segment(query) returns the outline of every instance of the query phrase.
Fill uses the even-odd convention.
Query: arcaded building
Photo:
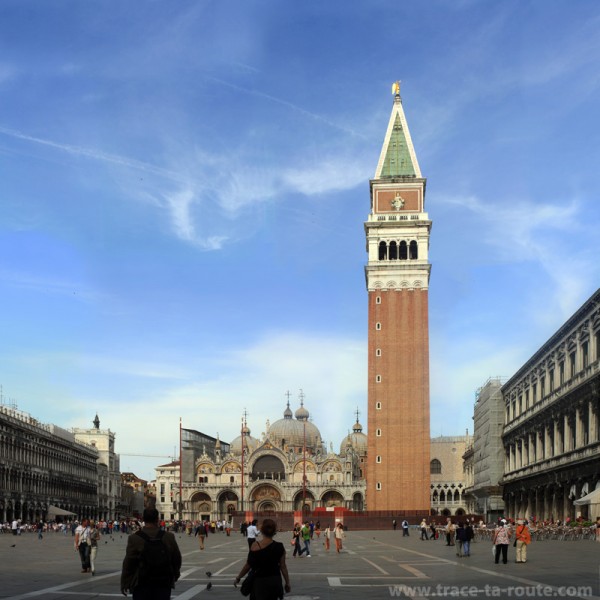
[[[368,415],[367,502],[369,510],[429,512],[430,504],[430,432],[429,377],[428,291],[431,266],[428,257],[431,222],[425,208],[425,192],[426,182],[421,173],[404,112],[398,83],[396,84],[392,110],[374,179],[370,183],[370,211],[365,227],[368,261],[365,272],[368,295]]]
[[[575,518],[580,512],[584,517],[595,518],[599,515],[586,515],[587,505],[575,506],[574,502],[586,496],[600,486],[600,441],[599,437],[600,367],[600,289],[517,371],[502,388],[505,424],[503,429],[504,463],[503,493],[507,513],[514,517],[536,517],[540,519],[558,519]]]
[[[46,518],[51,506],[75,513],[79,517],[97,517],[98,512],[97,477],[97,465],[98,451],[95,447],[77,441],[73,433],[57,426],[42,423],[27,413],[6,405],[0,405],[0,523],[20,518],[23,522],[32,522]]]
[[[431,510],[433,515],[456,516],[465,515],[468,511],[467,499],[465,491],[467,487],[467,480],[463,463],[463,455],[472,445],[473,437],[467,434],[463,436],[440,436],[431,439],[431,457],[430,466],[431,482],[430,486],[431,494]]]

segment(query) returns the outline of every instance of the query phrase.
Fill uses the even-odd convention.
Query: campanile
[[[429,379],[428,288],[431,267],[428,257],[431,222],[425,210],[426,179],[422,177],[403,109],[399,83],[393,85],[394,102],[375,176],[370,182],[371,211],[365,224],[368,259],[365,271],[368,294],[368,413],[367,510],[415,510],[428,512],[430,507],[430,432]]]

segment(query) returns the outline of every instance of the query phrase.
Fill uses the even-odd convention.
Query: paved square
[[[313,539],[310,558],[291,558],[290,533],[280,533],[276,538],[288,547],[287,559],[293,591],[285,597],[289,600],[318,600],[336,598],[347,600],[382,599],[393,597],[435,598],[445,597],[486,598],[534,598],[567,597],[600,599],[600,544],[590,541],[550,541],[534,542],[529,546],[527,564],[515,564],[513,547],[509,547],[509,564],[494,565],[490,542],[475,542],[470,558],[457,558],[454,547],[447,547],[443,541],[421,541],[416,532],[406,539],[399,531],[349,531],[343,553],[337,555],[333,547],[327,554],[321,540]],[[18,536],[0,535],[0,555],[1,575],[0,598],[10,600],[33,598],[64,600],[122,597],[119,588],[120,568],[126,545],[126,536],[105,537],[101,540],[96,563],[97,575],[80,574],[80,563],[70,535],[48,534],[40,541],[34,533]],[[184,534],[177,537],[183,556],[182,577],[172,595],[173,600],[243,598],[232,584],[246,557],[247,547],[246,540],[236,533],[230,537],[220,534],[209,536],[205,551],[200,551],[196,540]],[[211,572],[212,589],[207,590],[207,571]]]

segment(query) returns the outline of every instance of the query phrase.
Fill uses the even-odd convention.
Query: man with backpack
[[[179,579],[182,560],[181,554],[173,534],[161,530],[158,525],[158,511],[154,508],[146,508],[143,514],[144,527],[139,531],[129,536],[127,544],[126,555],[123,562],[121,578],[121,591],[125,596],[131,591],[134,600],[169,600],[174,583]]]

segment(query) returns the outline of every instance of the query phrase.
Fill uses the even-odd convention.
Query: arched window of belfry
[[[389,251],[389,259],[392,260],[397,260],[398,257],[397,244],[395,241],[391,241],[393,242],[390,242]]]
[[[399,259],[402,260],[407,260],[408,256],[407,255],[407,245],[405,241],[401,241],[399,247]]]
[[[410,259],[418,259],[418,246],[416,241],[412,240],[410,243]]]
[[[379,257],[378,255],[379,260],[386,260],[387,258],[387,246],[386,242],[382,241],[379,244]]]

